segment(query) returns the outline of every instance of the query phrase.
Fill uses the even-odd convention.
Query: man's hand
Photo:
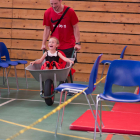
[[[42,45],[41,50],[46,50],[46,45]]]
[[[81,45],[76,44],[74,47],[76,50],[77,51],[79,51],[81,49]]]

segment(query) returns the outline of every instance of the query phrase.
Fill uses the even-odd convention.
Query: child
[[[31,65],[42,63],[45,58],[46,62],[42,65],[41,69],[43,70],[43,69],[47,70],[48,69],[58,69],[63,68],[58,62],[60,57],[62,59],[66,62],[69,62],[73,64],[74,62],[64,56],[58,51],[56,50],[59,45],[59,40],[57,38],[53,37],[52,36],[49,40],[48,46],[49,48],[49,50],[44,53],[42,57],[38,60],[30,62],[30,64],[33,64]]]

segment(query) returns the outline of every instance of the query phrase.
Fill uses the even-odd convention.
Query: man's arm
[[[73,26],[74,34],[76,42],[77,43],[80,43],[80,33],[78,23],[74,25]],[[81,45],[77,44],[76,43],[74,49],[75,47],[77,50],[77,51],[81,49]]]
[[[43,36],[43,38],[41,50],[47,49],[46,48],[46,42],[50,34],[50,26],[45,26]]]

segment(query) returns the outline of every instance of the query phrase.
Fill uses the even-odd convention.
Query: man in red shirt
[[[71,8],[69,8],[67,12],[58,25],[55,29],[51,36],[52,36],[56,37],[59,41],[60,43],[60,47],[59,45],[58,49],[64,52],[66,56],[70,58],[72,54],[74,48],[76,48],[77,51],[81,49],[80,38],[80,34],[78,24],[78,19],[73,9]],[[42,45],[41,50],[46,49],[46,42],[48,38],[54,27],[66,9],[68,7],[62,4],[62,0],[50,0],[51,7],[45,11],[44,16],[43,25],[45,25],[45,29],[44,29]]]

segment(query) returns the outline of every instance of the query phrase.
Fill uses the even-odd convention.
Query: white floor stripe
[[[46,101],[43,100],[33,100],[27,99],[23,99],[9,98],[0,98],[1,99],[9,99],[18,100],[31,101],[44,102]],[[69,104],[82,105],[87,105],[89,104],[81,103],[71,103]],[[101,105],[104,106],[113,107],[113,105]],[[54,101],[55,103],[59,103],[59,101]],[[93,105],[95,104],[90,104]],[[63,102],[62,101],[62,103],[63,103]]]
[[[35,101],[44,102],[44,100],[33,100],[27,99],[23,99],[11,98],[0,98],[1,99],[9,99],[20,100],[31,101]]]
[[[5,102],[1,104],[0,105],[1,106],[2,106],[11,102],[15,100],[16,99],[12,99],[10,100]]]

